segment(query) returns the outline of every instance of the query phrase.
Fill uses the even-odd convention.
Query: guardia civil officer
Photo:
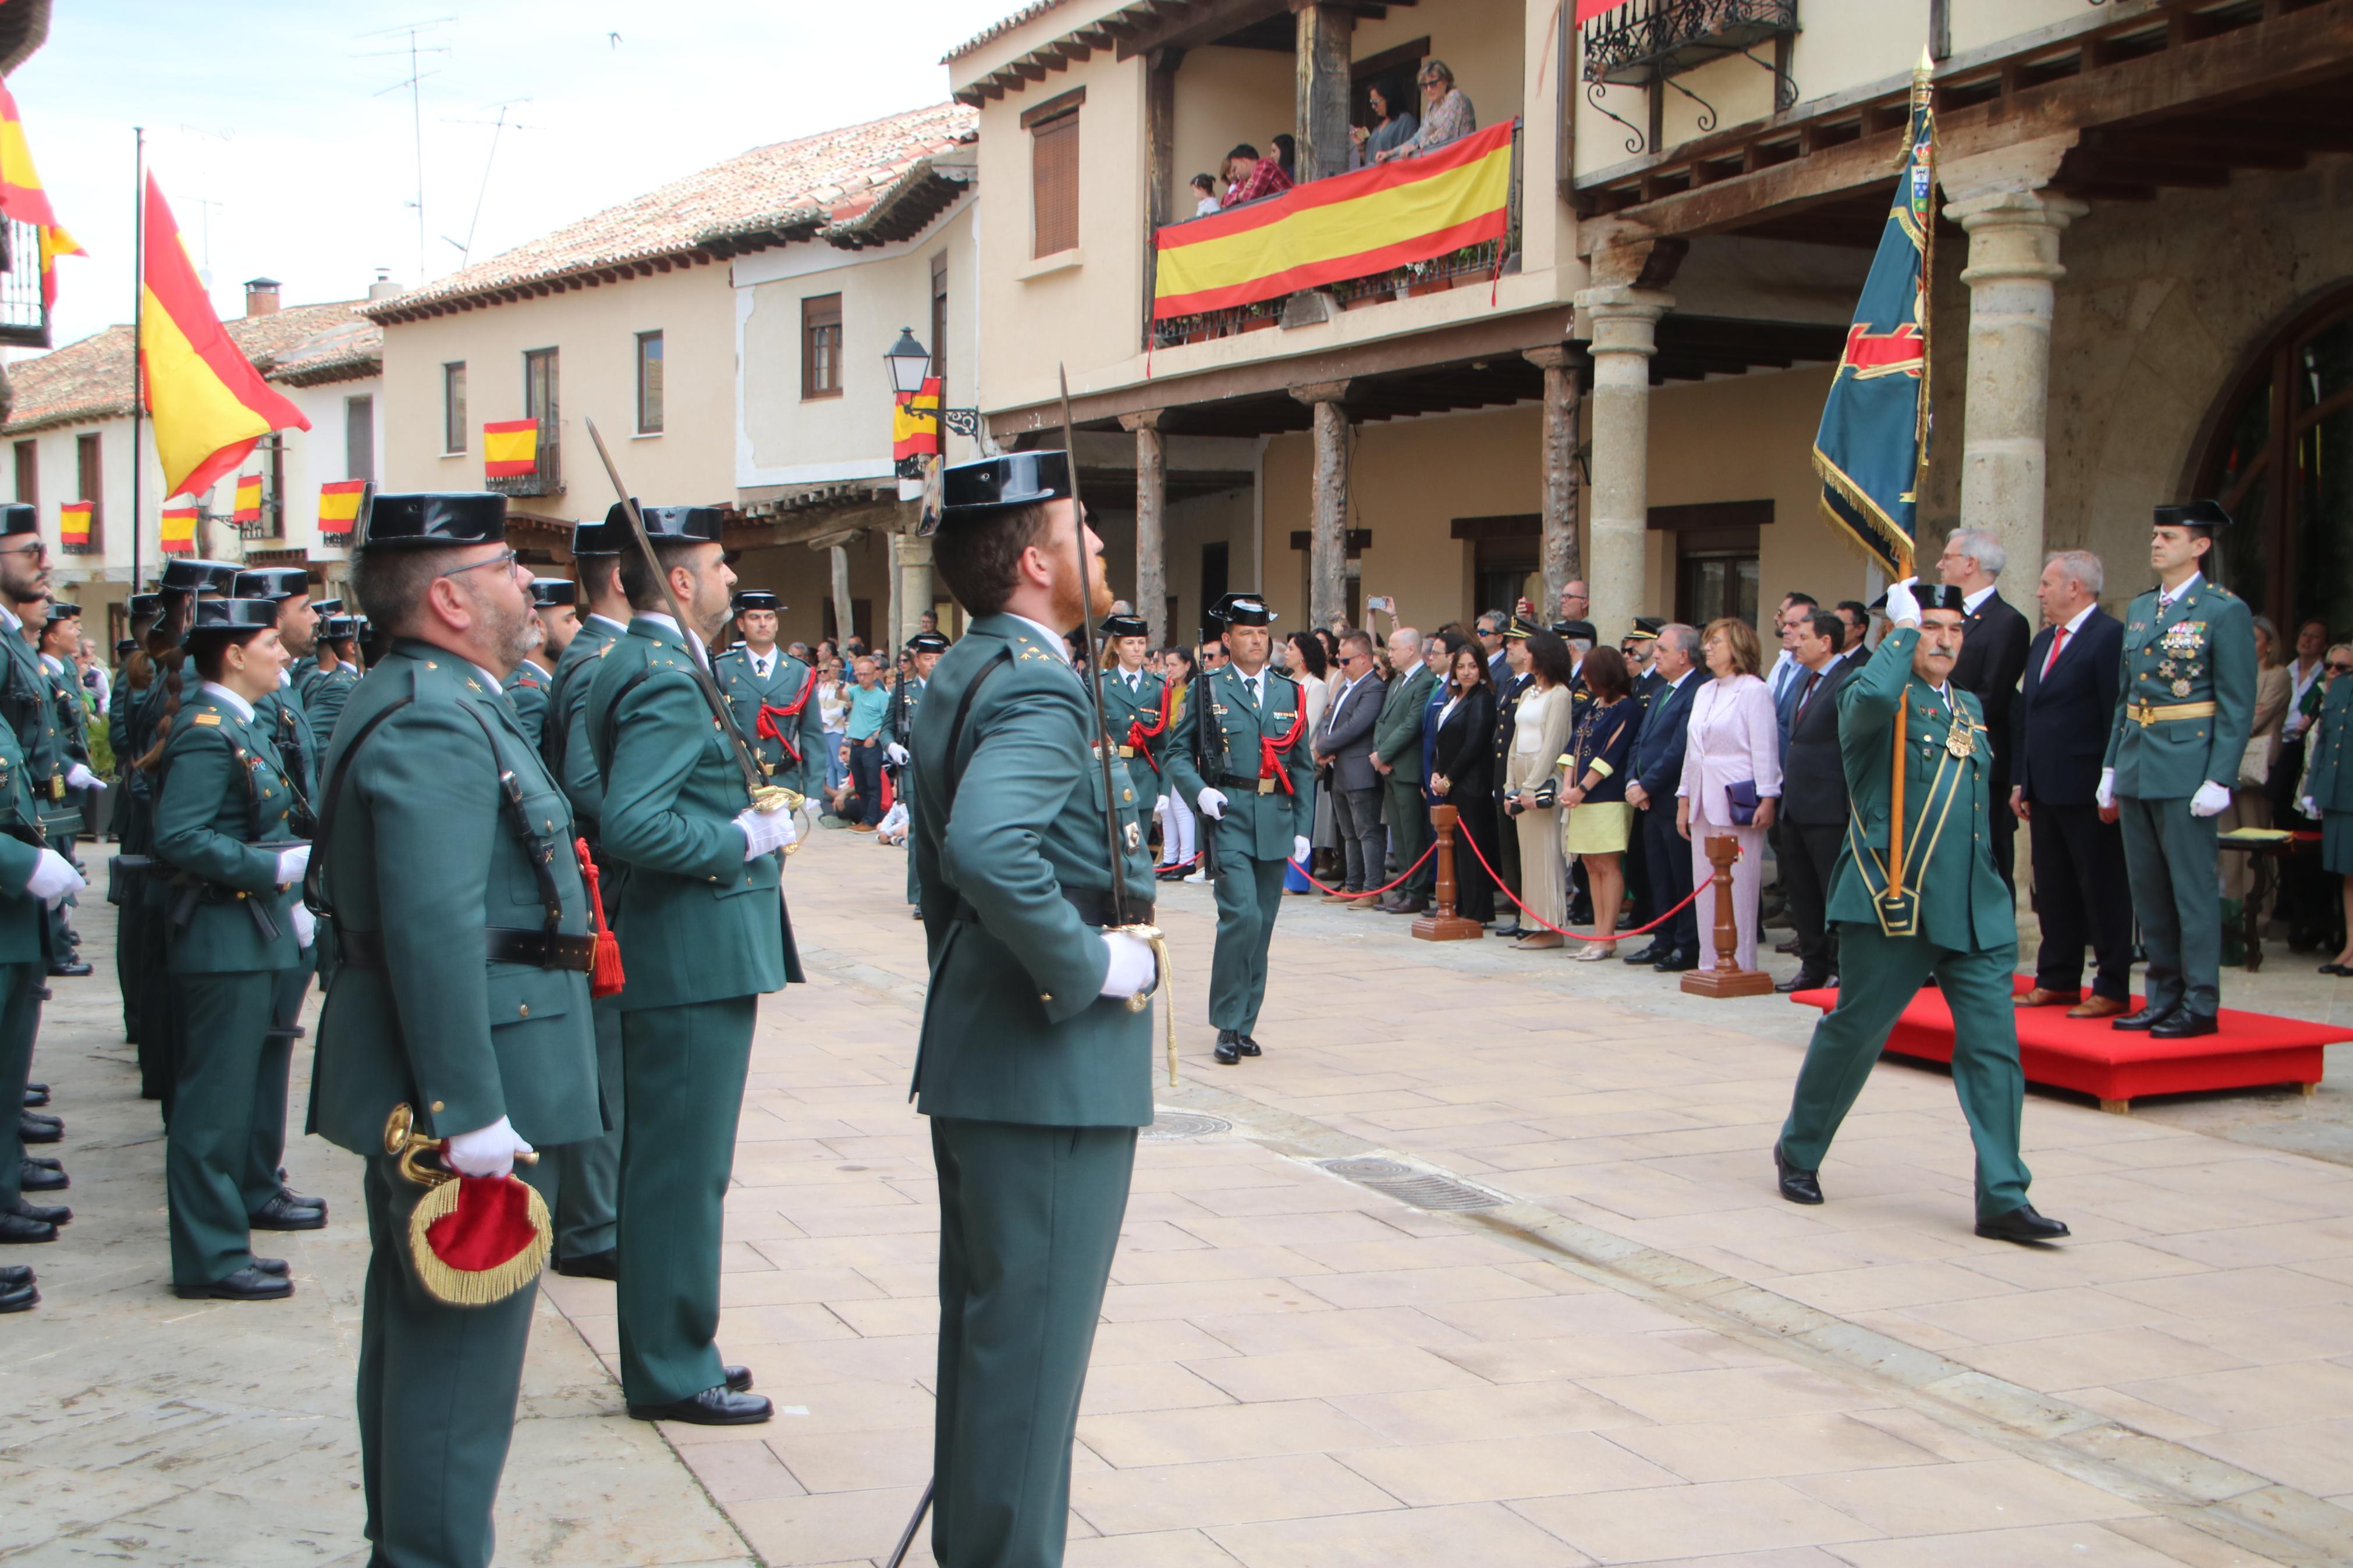
[[[22,570],[0,576],[0,590],[8,595],[8,605],[0,605],[0,643],[5,645],[8,670],[0,687],[0,716],[16,730],[31,768],[41,829],[46,842],[71,858],[73,834],[80,825],[80,809],[69,799],[69,792],[95,779],[69,752],[58,686],[34,642],[47,626],[49,582],[45,546],[37,561],[21,562]],[[90,970],[75,958],[62,902],[46,911],[48,938],[47,971],[50,975],[86,975]],[[26,506],[0,515],[0,542],[18,536],[19,527],[38,541],[33,509]],[[28,627],[27,618],[37,612],[38,620]]]
[[[110,826],[119,844],[143,837],[140,824],[147,808],[145,777],[133,764],[128,728],[154,684],[155,666],[146,650],[146,638],[161,611],[161,595],[153,593],[132,594],[128,602],[130,638],[117,648],[122,662],[108,698],[108,731],[111,753],[117,760],[117,795]],[[144,900],[132,895],[131,880],[119,857],[110,875],[107,900],[117,907],[115,968],[122,1010],[125,1042],[137,1047],[141,1041],[140,923],[145,913]]]
[[[925,630],[910,637],[903,647],[902,668],[886,711],[883,736],[887,761],[894,771],[898,798],[913,808],[913,776],[909,767],[914,721],[936,664],[951,646],[948,638],[935,630]],[[906,885],[910,906],[920,906],[918,882],[912,856],[908,863]]]
[[[623,1388],[631,1415],[713,1425],[766,1421],[771,1403],[751,1393],[744,1369],[723,1365],[716,1347],[723,1208],[760,994],[801,979],[779,888],[781,851],[793,840],[791,814],[756,810],[738,761],[732,722],[716,720],[693,668],[727,615],[733,575],[723,561],[721,511],[710,507],[655,507],[640,512],[670,589],[691,625],[680,626],[639,550],[621,554],[621,579],[634,614],[627,634],[601,651],[589,689],[585,725],[603,782],[602,852],[630,868],[619,895],[617,928],[628,983],[619,996],[629,1134],[623,1145],[618,1207],[617,1303]]]
[[[818,681],[814,668],[777,647],[778,613],[783,606],[774,592],[748,588],[733,594],[733,620],[744,641],[714,658],[712,669],[740,731],[751,742],[754,754],[769,782],[806,795],[816,795],[823,784],[825,742],[821,709],[815,696]]]
[[[1839,928],[1841,982],[1837,1006],[1817,1024],[1774,1154],[1781,1196],[1800,1205],[1824,1202],[1818,1172],[1840,1124],[1862,1090],[1896,1019],[1933,975],[1954,1016],[1953,1079],[1976,1150],[1976,1234],[2026,1244],[2067,1237],[2066,1226],[2040,1215],[2026,1198],[2031,1174],[2019,1155],[2023,1089],[2011,994],[2018,938],[2012,900],[1994,868],[1988,824],[1998,795],[1980,700],[1950,680],[1968,618],[1962,588],[1920,586],[1910,577],[1889,591],[1885,606],[1892,628],[1868,663],[1854,669],[1837,693],[1841,758],[1851,800],[1847,842],[1833,874],[1825,913]],[[1896,767],[1903,768],[1904,820],[1895,821]]]
[[[1168,777],[1213,825],[1204,831],[1214,872],[1219,919],[1210,984],[1210,1022],[1219,1030],[1214,1058],[1226,1066],[1261,1053],[1253,1030],[1265,996],[1269,947],[1282,893],[1285,859],[1306,861],[1314,816],[1314,775],[1300,687],[1267,665],[1274,613],[1255,595],[1229,594],[1211,611],[1224,625],[1228,663],[1201,676],[1167,752]]]
[[[183,698],[154,777],[153,851],[168,893],[166,932],[171,999],[183,1025],[165,1155],[173,1280],[177,1296],[246,1301],[281,1299],[292,1294],[285,1263],[250,1251],[250,1218],[260,1202],[280,1199],[274,1152],[282,1148],[286,1064],[278,1046],[277,1005],[284,973],[307,972],[302,954],[312,940],[311,918],[296,902],[296,889],[310,856],[303,797],[259,704],[279,690],[287,658],[276,629],[278,607],[266,599],[229,599],[199,604],[186,640],[190,663],[202,685]],[[257,1176],[255,1163],[270,1150],[268,1167]]]
[[[1089,531],[1083,579],[1067,456],[1052,451],[1008,455],[945,470],[934,569],[972,617],[968,632],[940,661],[913,727],[912,838],[932,973],[913,1090],[930,1123],[942,1217],[932,1549],[942,1568],[1049,1567],[1063,1561],[1072,1440],[1091,1347],[1129,1190],[1136,1129],[1152,1121],[1152,1013],[1128,1005],[1156,984],[1154,953],[1140,939],[1113,931],[1112,878],[1121,877],[1129,921],[1150,921],[1155,886],[1136,800],[1103,798],[1093,695],[1070,663],[1063,635],[1109,606],[1099,540]],[[1119,866],[1106,840],[1106,811],[1115,812]]]
[[[1161,793],[1161,759],[1168,746],[1171,718],[1166,686],[1161,677],[1144,668],[1148,648],[1148,626],[1143,617],[1114,613],[1102,620],[1100,630],[1112,658],[1102,683],[1103,705],[1108,729],[1124,765],[1120,772],[1134,793],[1140,821],[1151,821]]]
[[[593,1136],[601,1130],[587,998],[594,940],[568,806],[499,690],[530,637],[526,578],[505,542],[503,497],[459,493],[375,495],[363,520],[352,575],[358,602],[391,637],[385,658],[353,690],[324,763],[314,894],[333,911],[341,953],[320,1017],[311,1130],[365,1159],[364,1192],[373,1248],[364,1290],[357,1399],[370,1561],[392,1568],[481,1568],[492,1560],[491,1512],[512,1430],[536,1288],[529,1285],[490,1305],[446,1305],[421,1282],[408,1243],[409,1218],[425,1189],[401,1174],[385,1148],[386,1120],[397,1105],[412,1109],[420,1132],[444,1140],[443,1163],[469,1176],[516,1175],[549,1194],[554,1163],[517,1164],[519,1155]]]
[[[2252,724],[2258,670],[2250,609],[2242,600],[2202,574],[2217,529],[2232,526],[2230,515],[2212,500],[2155,508],[2150,555],[2160,586],[2134,599],[2126,611],[2119,699],[2095,801],[2120,813],[2128,879],[2147,962],[2143,1008],[2111,1020],[2111,1027],[2169,1039],[2205,1036],[2218,1031],[2221,921],[2215,818],[2230,803]]]
[[[47,605],[45,623],[39,629],[38,654],[55,715],[58,743],[66,769],[65,789],[47,816],[50,846],[86,872],[77,855],[78,839],[88,821],[81,802],[89,793],[104,791],[108,786],[91,772],[88,731],[89,714],[74,660],[81,639],[81,608],[74,602],[51,598]],[[80,936],[71,919],[79,900],[70,897],[50,911],[59,959],[51,968],[52,974],[79,977],[91,973],[91,966],[79,956]]]
[[[313,597],[309,600],[307,606],[313,617],[314,642],[311,647],[292,659],[289,668],[289,685],[300,698],[309,679],[321,666],[315,637],[323,635],[328,621],[345,614],[344,601],[336,597]],[[315,736],[323,745],[326,736],[322,730]]]
[[[340,716],[364,672],[357,650],[362,618],[354,615],[339,614],[326,616],[322,622],[313,670],[300,681],[299,689],[303,707],[311,721],[314,739],[322,750],[332,740]]]
[[[576,584],[569,579],[533,578],[529,585],[534,624],[539,635],[533,648],[508,677],[503,688],[521,726],[536,749],[543,746],[549,692],[555,666],[579,629]]]

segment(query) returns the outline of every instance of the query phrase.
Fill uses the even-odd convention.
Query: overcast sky
[[[283,280],[287,304],[360,297],[381,267],[405,285],[419,279],[416,146],[406,33],[376,30],[452,16],[420,32],[422,111],[426,279],[456,270],[470,231],[475,261],[743,150],[944,100],[944,53],[1016,7],[1020,0],[897,0],[889,5],[818,0],[666,0],[655,6],[607,0],[240,1],[234,6],[174,0],[70,0],[58,5],[48,42],[9,79],[55,211],[91,256],[63,260],[55,340],[60,345],[131,317],[134,199],[132,126],[146,126],[150,161],[225,319],[242,312],[242,280],[261,274]],[[523,128],[492,135],[501,103]]]

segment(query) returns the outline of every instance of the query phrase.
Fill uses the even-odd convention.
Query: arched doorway
[[[2298,309],[2250,360],[2210,417],[2205,448],[2192,477],[2192,493],[2217,498],[2238,523],[2220,542],[2220,578],[2293,635],[2295,624],[2319,617],[2339,637],[2353,630],[2353,283],[2334,288]]]

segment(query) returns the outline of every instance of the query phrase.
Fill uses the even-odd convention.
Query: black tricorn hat
[[[179,556],[165,563],[159,582],[159,593],[227,595],[240,570],[235,563]]]
[[[1566,640],[1579,639],[1590,642],[1598,641],[1598,632],[1590,622],[1583,620],[1562,620],[1553,624],[1549,628],[1553,633]]]
[[[1921,611],[1937,610],[1967,614],[1966,591],[1957,585],[1942,584],[1934,585],[1916,584],[1909,590]],[[1886,596],[1883,596],[1871,607],[1874,610],[1884,612]]]
[[[117,641],[114,647],[114,654],[118,658],[126,658],[141,646],[137,639],[126,637]]]
[[[37,509],[29,503],[0,503],[0,537],[38,533]]]
[[[761,589],[744,589],[735,593],[732,601],[732,613],[738,614],[752,611],[776,612],[785,608],[774,592]]]
[[[365,508],[359,547],[362,551],[453,547],[504,542],[507,498],[494,492],[406,492],[374,494]]]
[[[319,635],[330,640],[345,640],[359,635],[363,618],[355,616],[335,615],[323,619]]]
[[[1068,497],[1073,495],[1069,453],[1057,449],[1004,454],[947,468],[943,474],[942,503],[938,516],[928,529],[919,528],[918,534],[926,534],[952,522],[974,521],[1006,510]]]
[[[1148,636],[1148,625],[1142,617],[1134,615],[1115,613],[1105,617],[1099,627],[1101,635],[1106,638],[1117,638]]]
[[[2233,520],[2219,502],[2210,499],[2202,499],[2178,505],[2158,505],[2154,508],[2154,526],[2184,526],[2209,529],[2232,527]]]
[[[720,542],[723,539],[724,513],[721,508],[691,505],[639,507],[639,514],[649,540],[657,542]],[[622,530],[627,531],[626,513],[619,521]],[[615,521],[608,517],[608,526]]]
[[[163,595],[159,593],[134,593],[129,596],[127,616],[132,622],[152,619],[163,612]]]
[[[1279,618],[1258,595],[1245,593],[1228,593],[1210,607],[1208,614],[1213,620],[1229,626],[1269,626]]]
[[[228,598],[201,602],[195,607],[195,619],[188,635],[192,639],[201,636],[250,634],[277,627],[279,605],[272,600],[259,598]]]
[[[909,637],[903,646],[903,651],[910,653],[943,653],[950,647],[950,641],[944,635],[935,632],[920,632]]]
[[[310,607],[322,618],[341,616],[344,611],[344,602],[339,597],[312,599]]]
[[[243,570],[237,573],[230,590],[233,598],[282,600],[309,593],[310,582],[307,571],[299,567],[270,567]]]
[[[577,585],[569,579],[535,577],[528,584],[533,608],[547,608],[577,605]]]
[[[53,625],[61,621],[79,618],[82,614],[82,608],[79,604],[69,601],[51,600],[47,615],[47,622]]]
[[[574,558],[619,555],[628,538],[626,512],[617,501],[603,521],[583,521],[575,524],[571,542],[571,552]]]

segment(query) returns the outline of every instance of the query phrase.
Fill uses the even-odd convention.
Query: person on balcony
[[[1351,126],[1350,138],[1354,147],[1351,168],[1362,168],[1410,142],[1419,130],[1419,121],[1410,110],[1393,107],[1391,100],[1398,89],[1386,80],[1367,88],[1368,105],[1375,122],[1371,127]]]
[[[1419,130],[1400,145],[1377,155],[1375,162],[1385,162],[1432,151],[1476,131],[1475,112],[1470,100],[1455,85],[1451,70],[1442,60],[1432,58],[1425,61],[1418,79],[1423,93],[1424,110]]]
[[[1215,179],[1208,173],[1199,173],[1193,176],[1189,184],[1198,195],[1193,216],[1206,216],[1219,210],[1220,204],[1215,193]]]
[[[1229,153],[1227,162],[1228,188],[1220,205],[1230,207],[1288,190],[1293,183],[1274,157],[1261,158],[1253,144],[1240,143]]]

